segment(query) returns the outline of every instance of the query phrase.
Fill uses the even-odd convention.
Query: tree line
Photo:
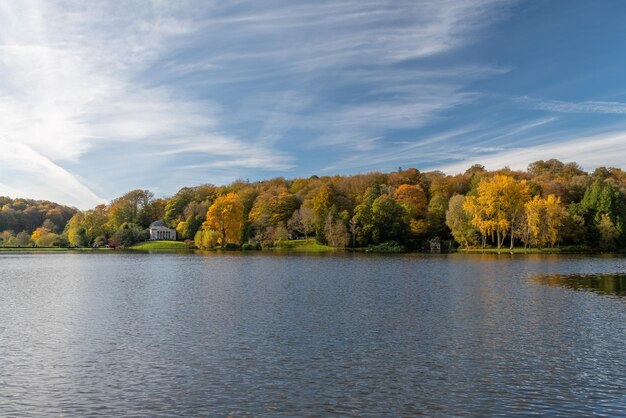
[[[7,197],[0,196],[0,245],[9,246],[23,246],[32,245],[32,235],[38,228],[42,228],[35,237],[35,242],[45,245],[63,244],[64,231],[68,221],[77,213],[77,209],[48,201],[18,198],[14,199]],[[47,232],[47,237],[40,237],[43,231]]]
[[[29,235],[29,242],[39,245],[44,241],[53,245],[94,246],[126,246],[147,239],[147,228],[152,221],[160,219],[176,230],[179,238],[201,249],[233,247],[256,248],[279,246],[287,240],[314,238],[321,243],[336,247],[355,247],[382,246],[415,250],[434,239],[449,240],[461,247],[574,247],[580,249],[611,251],[626,247],[626,173],[620,169],[600,167],[589,174],[576,163],[565,163],[554,159],[535,161],[525,170],[500,169],[491,172],[477,164],[461,174],[447,175],[439,171],[421,172],[414,168],[387,173],[377,172],[347,176],[315,176],[290,180],[279,178],[259,182],[237,181],[225,186],[207,184],[183,188],[170,198],[156,198],[149,190],[134,190],[104,205],[85,211],[73,211],[65,222],[57,217],[54,228],[44,220],[37,228],[21,230]],[[20,230],[5,228],[4,234]]]

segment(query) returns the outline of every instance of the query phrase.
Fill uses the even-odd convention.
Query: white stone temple
[[[149,228],[150,236],[150,240],[176,240],[176,230],[167,227],[165,223],[161,220],[158,220],[150,224]]]

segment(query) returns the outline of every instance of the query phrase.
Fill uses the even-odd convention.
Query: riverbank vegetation
[[[0,245],[72,246],[85,247],[130,247],[147,239],[147,226],[159,218],[176,231],[182,245],[206,249],[312,248],[349,248],[391,252],[406,250],[436,250],[458,247],[465,250],[510,249],[518,250],[567,248],[582,251],[615,251],[626,247],[626,173],[618,168],[600,168],[586,173],[579,165],[555,160],[533,162],[524,172],[505,168],[489,171],[477,164],[461,174],[447,175],[437,171],[423,172],[413,168],[387,173],[378,172],[348,176],[309,177],[290,180],[279,178],[259,182],[237,181],[225,186],[203,185],[183,188],[170,198],[155,198],[149,190],[134,190],[106,204],[84,212],[50,203],[3,198],[0,213]],[[29,206],[46,208],[33,217]]]

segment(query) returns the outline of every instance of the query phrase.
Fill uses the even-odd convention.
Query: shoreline
[[[294,246],[281,246],[258,249],[223,249],[217,248],[204,250],[196,248],[190,248],[179,241],[173,241],[174,245],[165,245],[161,242],[153,243],[143,243],[130,247],[107,248],[71,247],[0,247],[0,253],[23,252],[104,252],[108,253],[151,252],[162,252],[166,253],[178,251],[208,253],[214,252],[241,253],[249,254],[254,253],[340,253],[346,252],[364,254],[422,254],[426,255],[459,254],[492,254],[499,255],[503,254],[518,255],[530,254],[543,255],[626,255],[625,251],[617,251],[607,252],[588,250],[572,250],[557,248],[549,248],[545,249],[531,248],[498,249],[494,248],[478,249],[461,249],[445,252],[433,252],[411,251],[397,252],[369,251],[365,248],[336,248],[323,245],[306,243]]]

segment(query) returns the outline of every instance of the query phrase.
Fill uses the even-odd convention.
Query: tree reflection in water
[[[583,275],[579,274],[549,274],[547,275],[539,275],[533,276],[533,280],[545,285],[568,288],[573,290],[588,291],[606,295],[622,296],[626,296],[626,274],[587,274]]]

